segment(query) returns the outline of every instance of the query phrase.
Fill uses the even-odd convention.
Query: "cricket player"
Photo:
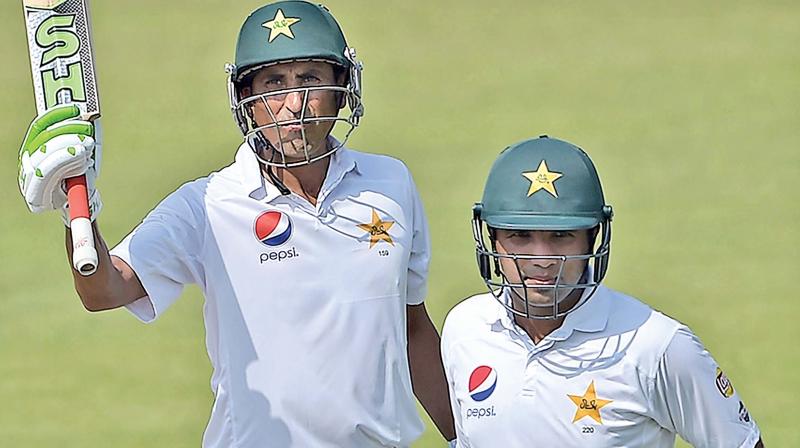
[[[598,174],[586,153],[569,143],[544,136],[509,146],[496,160],[489,173],[481,202],[473,207],[473,228],[480,274],[491,292],[468,298],[453,308],[446,318],[442,336],[442,352],[456,428],[458,447],[674,447],[676,434],[696,447],[762,447],[760,431],[736,390],[698,338],[687,327],[634,298],[601,285],[609,265],[612,207],[605,202]]]
[[[125,308],[145,323],[154,321],[170,307],[187,284],[195,283],[203,290],[207,351],[213,367],[211,386],[215,399],[203,440],[203,447],[408,447],[423,431],[413,395],[417,396],[447,440],[454,437],[446,383],[440,359],[439,337],[424,307],[430,251],[429,235],[422,204],[407,167],[395,158],[352,151],[330,134],[337,122],[352,132],[365,112],[361,100],[361,67],[334,17],[322,6],[301,1],[281,1],[257,9],[246,19],[239,34],[234,64],[228,66],[231,109],[244,138],[232,165],[184,185],[157,205],[123,241],[109,251],[94,221],[99,264],[96,274],[84,277],[73,271],[77,292],[88,311]],[[87,174],[94,219],[103,206],[95,185],[100,156],[100,137],[91,123],[79,121],[77,109],[71,106],[53,109],[32,121],[20,158],[20,187],[31,210],[65,209],[63,178]]]

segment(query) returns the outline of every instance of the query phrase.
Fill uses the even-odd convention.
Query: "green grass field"
[[[351,141],[354,148],[395,155],[409,163],[421,191],[432,228],[433,250],[428,308],[438,327],[456,301],[483,288],[476,272],[469,223],[471,204],[478,199],[491,161],[506,144],[544,133],[576,142],[593,155],[616,213],[608,284],[645,300],[691,326],[723,366],[762,429],[765,443],[773,447],[800,446],[792,409],[796,409],[800,305],[789,288],[798,272],[800,180],[800,4],[791,1],[629,2],[430,1],[366,2],[333,0],[328,3],[364,62],[366,117]],[[72,288],[59,217],[29,215],[16,189],[17,148],[34,113],[26,43],[20,1],[0,3],[0,33],[2,105],[0,112],[0,174],[6,194],[0,194],[0,251],[0,441],[8,447],[198,447],[210,409],[210,367],[205,353],[200,294],[194,287],[156,324],[145,327],[122,310],[94,315],[84,312]],[[115,244],[165,195],[181,184],[230,163],[240,138],[228,111],[223,63],[232,59],[237,27],[259,1],[93,1],[93,21],[104,118],[104,164],[100,185],[106,206],[100,220],[106,240]],[[441,440],[428,422],[428,430],[416,447],[439,447]]]

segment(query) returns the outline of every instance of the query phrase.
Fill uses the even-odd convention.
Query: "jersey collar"
[[[240,145],[235,157],[235,162],[240,168],[240,180],[244,193],[255,199],[270,202],[281,196],[277,187],[265,180],[261,173],[261,168],[252,148],[246,140]],[[341,182],[350,171],[359,174],[357,161],[352,151],[346,147],[342,147],[331,155],[331,162],[320,195],[325,195]],[[328,136],[330,144],[335,145],[341,144],[332,136]]]
[[[568,338],[574,331],[578,331],[586,333],[594,333],[602,331],[606,328],[609,317],[610,303],[606,288],[600,285],[593,292],[590,290],[585,290],[581,299],[586,301],[575,310],[567,314],[562,326],[548,336],[555,340],[563,340]]]
[[[355,156],[352,150],[346,147],[342,147],[331,155],[331,161],[317,201],[321,204],[334,188],[339,185],[348,173],[360,174]],[[342,145],[339,141],[332,136],[329,136],[329,145]]]
[[[611,302],[606,288],[600,284],[591,296],[587,298],[591,291],[585,290],[579,303],[584,303],[568,314],[561,326],[546,337],[542,342],[549,341],[561,341],[565,340],[576,331],[587,333],[594,333],[602,331],[606,328],[609,317]],[[489,322],[493,329],[502,329],[516,336],[524,336],[524,339],[529,339],[524,331],[516,324],[510,311],[498,303],[498,315],[495,322]],[[509,300],[508,291],[504,291],[499,300]],[[539,346],[544,345],[540,342]]]

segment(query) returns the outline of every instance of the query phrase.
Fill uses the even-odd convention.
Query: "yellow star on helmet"
[[[294,35],[290,27],[301,20],[300,18],[286,18],[282,10],[278,9],[274,18],[273,19],[262,24],[263,27],[270,29],[269,41],[270,43],[280,35],[284,35],[294,40]]]
[[[554,183],[558,179],[564,174],[560,173],[549,171],[546,161],[542,160],[536,171],[523,172],[522,175],[528,179],[531,183],[527,196],[530,196],[540,190],[543,189],[552,195],[553,197],[558,198],[558,195]]]
[[[600,424],[602,424],[600,409],[613,401],[613,400],[598,399],[596,395],[594,381],[592,381],[585,392],[582,396],[572,395],[567,395],[577,407],[573,422],[574,423],[584,417],[588,416]]]
[[[357,224],[357,226],[368,233],[370,238],[370,249],[376,244],[381,241],[385,241],[394,246],[393,241],[388,231],[393,225],[395,221],[383,221],[378,215],[374,208],[372,211],[372,216],[371,223]]]

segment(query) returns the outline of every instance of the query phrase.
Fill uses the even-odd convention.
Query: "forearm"
[[[426,323],[419,324],[409,334],[408,353],[409,357],[413,390],[415,395],[446,440],[451,440],[455,438],[455,433],[453,419],[450,407],[448,389],[440,354],[440,341],[438,333],[426,315]]]
[[[72,267],[71,270],[76,290],[85,308],[90,311],[101,311],[120,307],[128,304],[146,294],[141,284],[132,269],[122,261],[110,255],[107,245],[101,235],[95,221],[92,225],[98,259],[98,267],[94,274],[87,276],[82,275]],[[72,254],[71,232],[67,227],[66,236],[66,243],[68,260],[71,267]]]

